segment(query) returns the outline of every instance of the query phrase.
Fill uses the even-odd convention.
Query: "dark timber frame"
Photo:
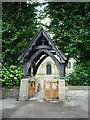
[[[25,77],[29,75],[30,74],[31,74],[32,69],[33,71],[33,75],[36,75],[38,68],[43,61],[49,56],[52,58],[56,65],[58,69],[59,75],[60,73],[60,78],[62,78],[62,80],[65,76],[65,66],[67,62],[67,59],[63,53],[62,55],[62,53],[54,44],[49,35],[48,35],[43,27],[41,27],[39,31],[38,31],[36,35],[30,44],[25,50],[19,57],[18,59],[23,66],[23,70],[24,74]]]

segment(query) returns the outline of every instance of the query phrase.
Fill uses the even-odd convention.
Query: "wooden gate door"
[[[44,99],[58,99],[59,98],[58,91],[58,81],[48,81],[44,80]]]
[[[36,91],[36,82],[34,81],[28,81],[28,97],[31,97],[35,95]]]

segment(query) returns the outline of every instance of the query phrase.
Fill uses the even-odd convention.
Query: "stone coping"
[[[90,86],[65,86],[65,89],[68,90],[90,90]],[[7,88],[3,87],[0,89],[12,89],[10,90],[15,89],[20,89],[20,87],[18,85],[17,87]]]
[[[65,86],[65,89],[68,90],[90,90],[90,86]]]
[[[23,80],[34,81],[36,80],[36,77],[32,77],[28,76],[27,78],[23,78],[20,80]]]

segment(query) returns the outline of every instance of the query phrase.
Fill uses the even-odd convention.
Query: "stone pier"
[[[58,88],[59,92],[59,99],[60,101],[65,100],[65,79],[60,79],[59,82],[59,90]]]
[[[19,94],[19,100],[27,100],[28,98],[28,78],[25,78],[21,79],[20,89]]]

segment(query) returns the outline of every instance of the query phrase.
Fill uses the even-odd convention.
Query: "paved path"
[[[55,104],[56,103],[43,102],[27,101],[16,101],[13,99],[5,99],[7,100],[3,100],[3,104],[4,106],[2,114],[3,112],[3,118],[87,118],[88,116],[88,101],[86,100],[73,100],[69,102],[65,101],[66,102],[62,102]],[[11,101],[12,105],[10,103]],[[6,109],[5,107],[6,105]]]
[[[40,91],[34,95],[34,97],[29,99],[29,100],[33,100],[42,101],[43,102],[44,101],[43,98],[43,90]]]
[[[51,80],[53,80],[53,76],[51,75],[46,75],[40,78],[39,79],[39,80],[41,91],[36,94],[33,98],[38,98],[36,99],[42,100],[43,98],[43,86],[44,82],[43,84],[44,80],[48,80],[46,81]]]
[[[51,75],[46,75],[42,77],[40,78],[42,79],[39,78],[40,83],[41,87],[41,91],[40,91],[32,98],[31,99],[31,100],[34,99],[32,100],[37,99],[40,101],[43,101],[43,84],[44,80],[50,81],[48,80],[53,80],[53,77],[55,76]]]

